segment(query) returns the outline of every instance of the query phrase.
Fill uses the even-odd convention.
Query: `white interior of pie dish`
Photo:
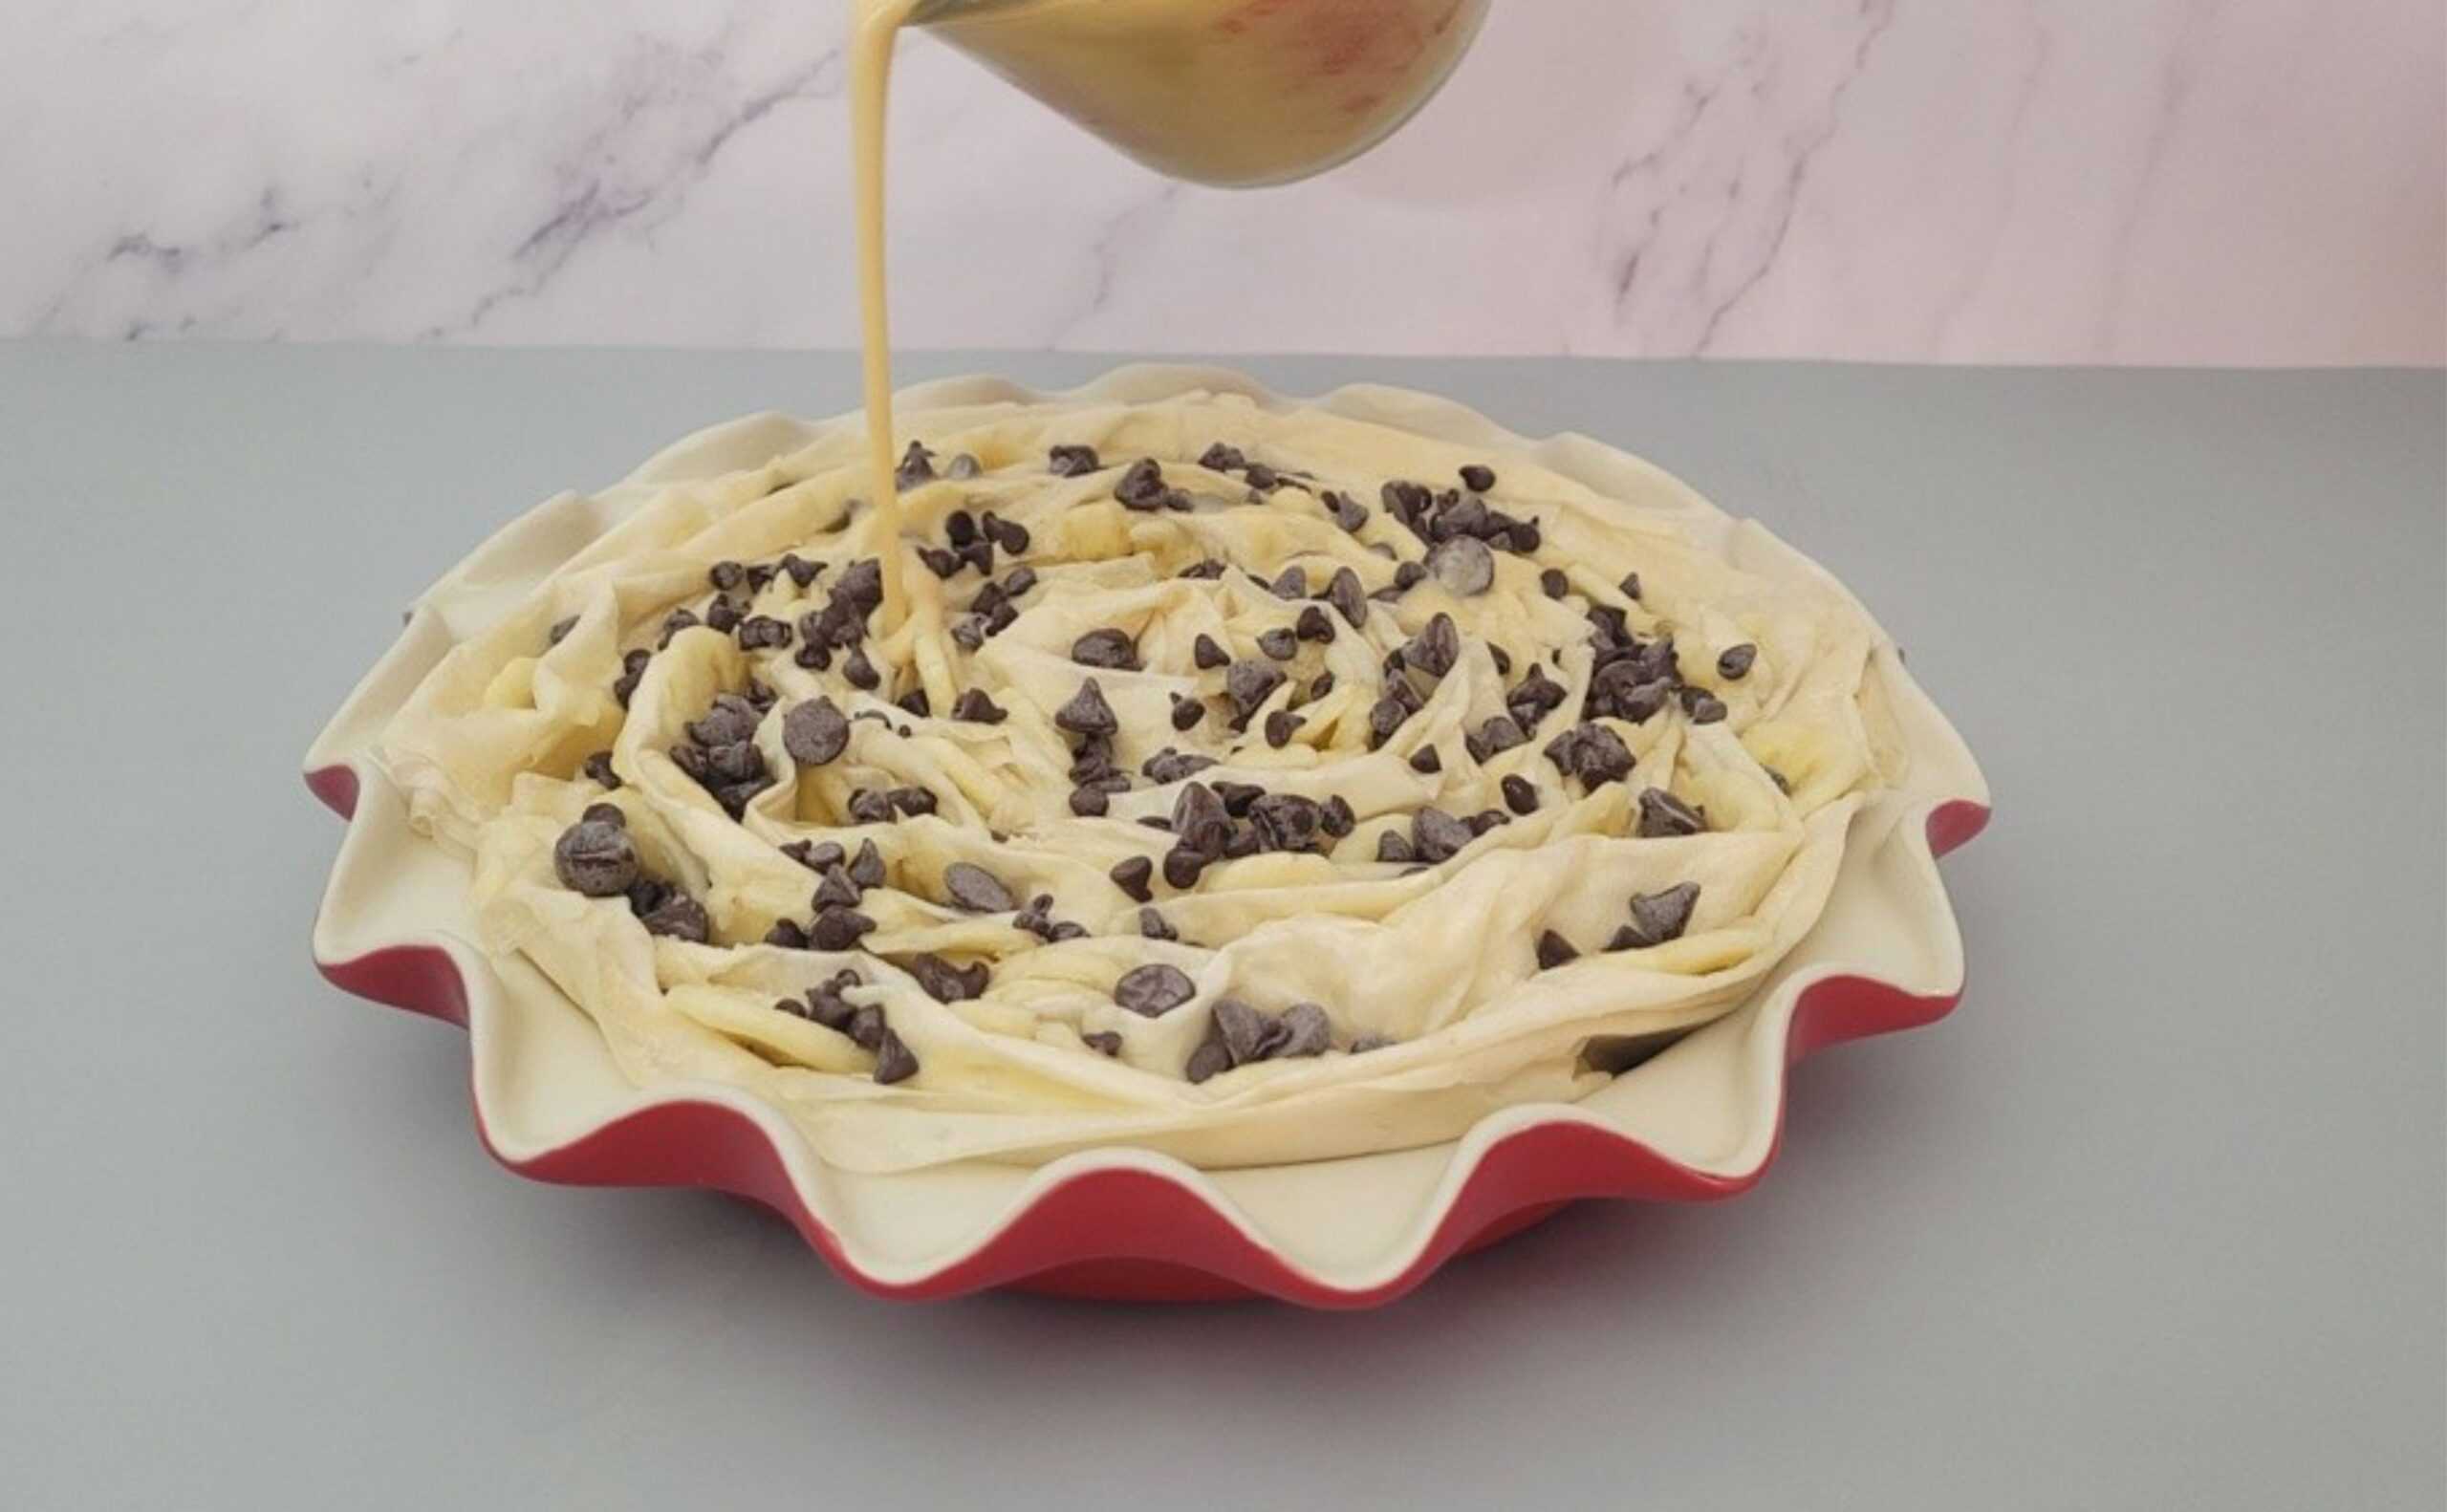
[[[1925,835],[1929,815],[1945,803],[1987,804],[1987,788],[1967,750],[1883,638],[1876,653],[1911,758],[1908,776],[1855,816],[1833,894],[1815,928],[1743,1004],[1572,1105],[1517,1106],[1485,1118],[1462,1138],[1410,1151],[1212,1174],[1128,1147],[1086,1151],[1033,1169],[972,1163],[882,1177],[827,1167],[785,1116],[748,1092],[714,1083],[636,1088],[620,1074],[593,1022],[531,966],[487,956],[466,905],[467,863],[410,830],[403,805],[368,754],[384,724],[449,648],[511,607],[660,486],[761,465],[859,416],[815,424],[769,414],[717,426],[667,448],[622,484],[593,496],[564,494],[509,524],[417,600],[405,630],[313,745],[307,768],[352,767],[360,794],[314,932],[316,960],[332,965],[392,947],[425,944],[447,952],[466,983],[477,1113],[493,1147],[511,1162],[527,1161],[662,1100],[715,1102],[753,1119],[780,1152],[808,1209],[837,1237],[850,1264],[884,1285],[913,1284],[976,1252],[1045,1190],[1087,1169],[1128,1167],[1160,1174],[1199,1195],[1256,1242],[1323,1285],[1357,1291],[1400,1275],[1433,1236],[1449,1203],[1489,1145],[1530,1125],[1577,1120],[1636,1141],[1679,1165],[1730,1180],[1755,1174],[1771,1156],[1780,1118],[1790,1020],[1804,989],[1830,977],[1864,977],[1917,998],[1950,999],[1963,978],[1960,937]],[[1600,491],[1667,500],[1684,528],[1704,542],[1722,542],[1737,522],[1647,463],[1576,435],[1527,442],[1461,405],[1407,391],[1358,385],[1311,400],[1286,400],[1228,370],[1134,365],[1061,398],[1150,402],[1202,390],[1244,394],[1267,407],[1310,406],[1458,442],[1522,451]],[[921,385],[900,395],[903,411],[1053,398],[998,379],[974,377]]]

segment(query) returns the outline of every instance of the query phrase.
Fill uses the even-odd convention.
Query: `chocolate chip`
[[[880,1048],[886,1029],[882,1009],[874,1005],[862,1005],[855,1008],[843,1030],[859,1048],[874,1051]]]
[[[1510,716],[1493,716],[1478,729],[1465,737],[1465,745],[1474,760],[1483,764],[1495,754],[1526,744],[1527,737]]]
[[[1658,893],[1634,896],[1630,901],[1631,924],[1616,934],[1610,949],[1645,948],[1681,938],[1690,920],[1701,889],[1696,882],[1686,882]]]
[[[683,894],[673,892],[657,906],[640,917],[640,921],[650,934],[678,939],[703,944],[710,940],[710,922],[706,912],[699,902]]]
[[[1457,624],[1449,614],[1439,612],[1405,649],[1406,662],[1431,677],[1440,679],[1450,673],[1459,660],[1460,639]]]
[[[705,626],[726,635],[736,628],[743,616],[739,607],[727,599],[720,599],[709,606],[704,617]]]
[[[635,847],[623,826],[590,817],[571,827],[558,837],[553,852],[555,873],[564,886],[589,897],[608,897],[622,895],[639,878],[639,861]]]
[[[846,749],[851,734],[848,720],[830,699],[819,696],[793,706],[783,719],[783,741],[785,748],[793,761],[804,767],[823,767],[837,759]]]
[[[1285,747],[1307,721],[1283,709],[1268,713],[1264,727],[1265,740],[1270,748],[1280,749]]]
[[[850,819],[855,824],[875,824],[891,822],[893,815],[892,804],[886,793],[859,788],[852,792],[847,802],[846,810]]]
[[[1475,837],[1466,822],[1433,807],[1418,810],[1413,816],[1411,838],[1412,850],[1418,859],[1433,863],[1446,860],[1467,846]]]
[[[1171,697],[1171,724],[1176,731],[1186,732],[1202,722],[1207,710],[1201,701],[1174,693]]]
[[[887,795],[894,809],[908,816],[931,815],[937,811],[938,800],[933,792],[921,787],[905,787],[891,790]]]
[[[763,943],[786,949],[803,950],[809,948],[809,940],[804,928],[791,919],[781,919],[774,923],[764,938]]]
[[[1217,793],[1223,802],[1225,812],[1235,819],[1247,815],[1255,802],[1266,795],[1266,788],[1256,785],[1223,781],[1214,785]]]
[[[716,788],[712,792],[724,810],[735,820],[741,820],[748,804],[759,794],[776,783],[770,776],[759,775],[754,777]]]
[[[874,1082],[878,1085],[893,1085],[908,1079],[920,1070],[920,1063],[895,1031],[886,1026],[882,1031],[877,1050],[877,1061],[873,1075]]]
[[[1142,458],[1130,464],[1115,486],[1114,495],[1126,508],[1143,512],[1156,510],[1165,507],[1167,490],[1163,481],[1160,465],[1151,458]]]
[[[992,874],[971,863],[958,861],[945,869],[944,885],[952,904],[968,913],[996,914],[1014,911],[1019,905],[1007,886]]]
[[[1432,745],[1424,745],[1416,750],[1408,760],[1408,764],[1414,771],[1423,774],[1433,775],[1441,771],[1441,762],[1438,748]]]
[[[1092,678],[1084,680],[1078,692],[1055,712],[1054,723],[1058,727],[1070,733],[1086,736],[1112,736],[1118,732],[1118,722],[1114,710],[1106,701],[1095,680]]]
[[[1193,1051],[1184,1068],[1184,1076],[1192,1085],[1201,1084],[1232,1068],[1230,1053],[1219,1039],[1211,1038],[1202,1043]]]
[[[1257,645],[1265,655],[1278,661],[1290,659],[1296,653],[1296,634],[1291,628],[1279,627],[1260,634],[1257,637]]]
[[[748,740],[754,735],[760,720],[757,710],[740,695],[725,693],[716,697],[704,717],[687,725],[685,731],[690,740],[709,748],[735,745]]]
[[[1176,576],[1185,580],[1220,580],[1226,570],[1226,564],[1217,559],[1207,558],[1180,571]]]
[[[1684,708],[1693,724],[1704,725],[1722,722],[1727,717],[1727,707],[1720,699],[1702,689],[1687,686],[1681,690]]]
[[[1225,997],[1218,1000],[1211,1008],[1213,1032],[1229,1053],[1233,1065],[1247,1064],[1259,1059],[1261,1046],[1271,1025],[1270,1018],[1238,998]]]
[[[1155,871],[1154,861],[1142,855],[1130,857],[1115,865],[1108,874],[1115,886],[1136,901],[1145,903],[1152,899],[1152,881]]]
[[[987,536],[998,544],[1007,554],[1016,557],[1024,555],[1031,549],[1031,533],[1017,522],[999,518],[989,513],[986,517],[984,529]],[[1023,567],[1011,574],[1009,593],[1014,598],[1035,585],[1036,575],[1033,570]]]
[[[1638,799],[1639,816],[1637,834],[1643,838],[1677,837],[1700,833],[1706,829],[1705,814],[1664,789],[1650,787],[1641,792]]]
[[[709,786],[716,788],[747,782],[765,774],[763,755],[755,745],[744,741],[733,745],[712,748],[706,752],[705,763]]]
[[[1069,807],[1074,815],[1080,817],[1103,817],[1109,812],[1110,801],[1106,792],[1099,788],[1083,786],[1073,788],[1069,797]]]
[[[1226,674],[1224,690],[1245,720],[1266,702],[1286,680],[1284,673],[1260,661],[1243,660],[1232,664]]]
[[[1098,455],[1093,447],[1075,444],[1052,446],[1049,453],[1049,470],[1057,476],[1070,477],[1085,475],[1102,469]]]
[[[842,846],[833,842],[816,843],[804,840],[785,844],[779,848],[784,855],[813,871],[821,872],[840,863],[845,855]]]
[[[1559,600],[1567,594],[1570,586],[1567,574],[1560,570],[1548,568],[1541,572],[1540,579],[1542,589],[1548,598]]]
[[[1368,519],[1369,511],[1349,495],[1336,491],[1329,490],[1321,496],[1321,501],[1329,509],[1338,526],[1348,532],[1357,532]]]
[[[1071,659],[1076,664],[1108,670],[1139,670],[1140,664],[1135,639],[1126,632],[1116,628],[1105,628],[1093,631],[1079,637],[1071,648]]]
[[[1626,598],[1638,602],[1642,596],[1640,576],[1636,571],[1626,574],[1619,584],[1619,590]]]
[[[1089,1048],[1110,1058],[1118,1058],[1123,1047],[1123,1039],[1119,1033],[1112,1031],[1094,1031],[1081,1034],[1082,1042]]]
[[[1277,1058],[1302,1058],[1321,1055],[1332,1046],[1332,1022],[1322,1006],[1313,1003],[1300,1003],[1292,1005],[1285,1011],[1280,1022],[1288,1032],[1284,1038],[1270,1048],[1270,1053]]]
[[[616,790],[623,786],[622,780],[614,769],[612,753],[607,750],[594,753],[586,758],[581,767],[582,775],[607,789]]]
[[[710,586],[717,592],[726,594],[742,585],[746,578],[746,569],[742,563],[732,560],[725,560],[716,563],[708,571],[707,579]]]
[[[882,885],[886,878],[886,868],[881,853],[874,841],[870,839],[862,841],[856,853],[847,868],[850,878],[861,888],[875,888]]]
[[[1738,680],[1745,677],[1756,663],[1757,648],[1754,643],[1742,643],[1729,648],[1721,654],[1718,659],[1717,668],[1720,677],[1727,680]]]
[[[1379,862],[1394,863],[1408,863],[1416,858],[1410,840],[1400,832],[1390,830],[1379,833],[1376,857]]]
[[[1336,684],[1335,675],[1331,671],[1321,673],[1311,680],[1307,690],[1307,697],[1310,702],[1324,699],[1332,691]]]
[[[873,692],[881,686],[881,678],[862,648],[854,648],[845,659],[843,664],[843,676],[853,686],[864,691]]]
[[[1227,666],[1231,659],[1227,652],[1208,635],[1201,633],[1194,639],[1192,648],[1193,661],[1201,670],[1212,670]]]
[[[844,868],[837,864],[824,872],[821,883],[812,896],[812,906],[813,912],[820,914],[832,909],[855,907],[861,901],[859,887],[850,877]]]
[[[1202,782],[1191,781],[1184,785],[1175,799],[1171,816],[1172,832],[1189,849],[1209,858],[1221,855],[1232,833],[1229,812],[1215,790]]]
[[[1199,460],[1199,465],[1212,471],[1223,472],[1236,471],[1247,466],[1245,456],[1237,448],[1219,442],[1210,445]]]
[[[1506,805],[1515,815],[1527,816],[1536,811],[1540,805],[1537,789],[1527,778],[1514,773],[1502,778],[1500,787]]]
[[[834,601],[844,606],[852,618],[862,618],[882,603],[882,564],[878,558],[864,558],[849,565],[836,581],[833,595]]]
[[[1633,768],[1635,758],[1619,737],[1604,725],[1586,724],[1565,732],[1545,747],[1545,753],[1567,776],[1576,776],[1590,788],[1626,777]]]
[[[995,702],[984,689],[972,687],[963,692],[954,702],[950,716],[957,721],[976,724],[1000,724],[1007,719],[1007,711]]]
[[[1535,955],[1539,970],[1550,970],[1578,959],[1581,953],[1571,942],[1549,928],[1539,935],[1535,944]]]
[[[1323,813],[1317,802],[1296,794],[1271,793],[1255,798],[1249,807],[1249,816],[1265,848],[1280,852],[1303,852],[1310,848],[1322,825]]]
[[[1004,585],[1006,601],[1015,600],[1031,591],[1039,581],[1038,575],[1034,569],[1023,566],[1008,574]],[[1024,549],[1026,531],[1021,531]]]
[[[937,477],[932,463],[932,453],[920,442],[912,441],[894,472],[896,485],[902,488],[911,488]]]
[[[1319,827],[1329,837],[1338,838],[1349,835],[1356,826],[1356,816],[1350,803],[1337,793],[1329,797],[1320,808]]]
[[[1437,546],[1426,558],[1426,568],[1447,591],[1459,596],[1474,596],[1484,594],[1492,587],[1494,579],[1494,561],[1492,553],[1484,543],[1467,536],[1457,536]]]
[[[1335,639],[1336,634],[1332,622],[1322,609],[1312,604],[1302,610],[1295,622],[1294,633],[1298,639],[1329,644]]]
[[[793,553],[786,553],[777,564],[781,572],[789,576],[796,587],[803,590],[811,586],[823,570],[823,565],[806,560]]]
[[[1782,793],[1789,797],[1792,790],[1791,783],[1785,773],[1773,767],[1763,767],[1766,774]]]
[[[1157,1018],[1189,1002],[1196,994],[1196,985],[1187,975],[1173,965],[1159,962],[1140,965],[1121,975],[1114,989],[1114,999],[1120,1007],[1144,1017]]]
[[[1277,598],[1295,600],[1308,595],[1308,577],[1304,568],[1295,564],[1286,568],[1272,583],[1267,586]]]
[[[1165,853],[1161,869],[1166,884],[1177,890],[1186,891],[1196,887],[1201,875],[1209,861],[1207,857],[1182,845],[1176,845]]]
[[[896,701],[896,705],[914,716],[921,718],[929,717],[931,713],[931,700],[923,688],[915,688]],[[897,731],[905,739],[910,733],[905,727]]]
[[[557,646],[574,628],[580,616],[571,616],[555,622],[548,630],[548,647]]]
[[[911,958],[905,968],[930,997],[946,1004],[973,1000],[983,995],[990,980],[988,967],[983,961],[964,968],[955,967],[946,959],[932,953],[923,953]]]
[[[1167,746],[1142,765],[1142,773],[1159,785],[1168,785],[1187,778],[1217,765],[1215,759],[1201,754],[1180,752]]]
[[[789,646],[792,638],[792,629],[788,623],[769,616],[758,615],[742,621],[737,628],[737,640],[742,650],[776,649]]]
[[[1390,1048],[1397,1042],[1389,1036],[1376,1033],[1370,1033],[1355,1037],[1350,1048],[1350,1053],[1356,1055]]]
[[[832,908],[817,914],[809,931],[810,942],[818,950],[836,952],[853,948],[858,940],[876,929],[877,923],[872,918],[851,908]]]
[[[1407,591],[1425,579],[1427,572],[1426,569],[1418,562],[1405,561],[1397,565],[1391,586],[1398,593]]]
[[[917,549],[917,553],[922,563],[940,579],[947,580],[957,574],[964,564],[958,554],[946,549],[931,546],[921,546]]]

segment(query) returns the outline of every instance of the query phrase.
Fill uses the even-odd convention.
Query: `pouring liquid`
[[[1171,178],[1232,186],[1281,183],[1317,173],[1367,149],[1396,129],[1437,90],[1469,44],[1491,0],[854,0],[850,71],[865,406],[884,576],[883,627],[896,628],[907,615],[896,465],[887,295],[885,143],[893,51],[900,30],[923,23],[1000,75]]]

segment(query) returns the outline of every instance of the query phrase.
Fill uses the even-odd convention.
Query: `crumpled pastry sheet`
[[[904,549],[940,539],[950,510],[989,508],[1027,527],[1039,583],[1011,627],[967,654],[945,635],[980,579],[942,580],[906,557],[907,616],[868,642],[890,681],[874,695],[705,628],[682,632],[647,664],[625,711],[611,692],[628,650],[654,647],[672,609],[704,605],[712,565],[797,554],[827,569],[809,589],[778,573],[754,607],[787,622],[821,606],[843,567],[883,549],[857,430],[845,427],[761,468],[634,492],[634,512],[445,658],[384,732],[376,755],[422,831],[473,858],[473,900],[489,951],[527,958],[597,1023],[621,1070],[641,1086],[703,1080],[744,1087],[785,1110],[825,1161],[882,1173],[979,1157],[1031,1164],[1094,1145],[1135,1144],[1212,1168],[1325,1158],[1442,1141],[1505,1105],[1575,1099],[1606,1081],[1606,1048],[1691,1027],[1735,1007],[1809,930],[1825,906],[1854,813],[1900,777],[1904,759],[1873,652],[1880,634],[1830,578],[1751,524],[1695,540],[1662,479],[1627,466],[1608,473],[1611,498],[1527,458],[1353,418],[1202,394],[1136,406],[1072,400],[920,410],[904,426],[942,457],[975,455],[986,471],[903,494]],[[1211,557],[1268,577],[1298,562],[1316,588],[1347,565],[1374,591],[1423,547],[1378,501],[1392,478],[1449,488],[1464,464],[1497,472],[1489,503],[1542,529],[1534,559],[1498,552],[1495,587],[1464,599],[1430,577],[1327,645],[1303,644],[1281,700],[1326,670],[1336,681],[1284,749],[1211,717],[1184,735],[1167,720],[1173,693],[1218,698],[1222,673],[1194,668],[1190,644],[1204,633],[1240,656],[1300,610],[1243,575],[1182,581],[1180,569]],[[1171,844],[1138,818],[1170,813],[1178,786],[1140,781],[1094,820],[1070,811],[1069,749],[1051,716],[1092,674],[1121,720],[1115,765],[1129,773],[1164,745],[1224,759],[1198,777],[1349,802],[1360,822],[1326,854],[1263,853],[1209,867],[1193,891],[1156,897],[1180,942],[1148,940],[1109,869]],[[1560,775],[1544,747],[1577,718],[1590,677],[1589,606],[1618,606],[1642,639],[1671,630],[1684,677],[1723,700],[1723,721],[1695,725],[1678,703],[1639,724],[1606,721],[1636,757],[1630,779],[1588,788]],[[621,900],[582,897],[555,878],[552,843],[589,803],[617,802],[648,872],[700,898],[713,921],[710,945],[649,935]],[[736,822],[665,753],[716,697],[753,676],[779,695],[755,739],[777,781]],[[878,927],[846,954],[758,944],[778,919],[807,919],[814,876],[778,848],[804,839],[881,848],[891,878],[860,903]],[[1225,995],[1272,1012],[1307,1001],[1328,1009],[1337,1047],[1380,1034],[1389,1048],[1246,1065],[1195,1085],[1182,1072]],[[873,1056],[842,1034],[772,1006],[848,966],[922,1067],[913,1079],[877,1086]],[[1542,804],[1425,871],[1376,861],[1377,838],[1427,803],[1460,815],[1501,806],[1504,775],[1532,779]],[[1442,611],[1462,625],[1463,657],[1380,750],[1368,747],[1383,657]],[[1090,933],[1059,944],[944,904],[943,870],[968,860]],[[1526,744],[1476,762],[1462,745],[1535,659],[1569,694]],[[1683,938],[1647,949],[1604,952],[1632,897],[1688,882],[1700,896]],[[854,716],[848,753],[802,772],[781,745],[782,714],[819,693]],[[1115,980],[1146,961],[1175,963],[1198,984],[1191,1003],[1152,1020],[1115,1005]],[[1112,498],[1118,467],[1145,455],[1202,502],[1192,513],[1133,513]],[[992,966],[981,998],[942,1004],[893,961],[924,952]],[[1215,442],[1312,480],[1247,505],[1243,483],[1195,464]],[[938,794],[937,813],[859,827],[842,813],[849,790],[914,785]],[[1706,810],[1705,834],[1636,838],[1637,793],[1657,786]],[[1082,669],[1068,659],[1077,636],[1107,626],[1136,635],[1144,672]],[[1062,479],[1046,467],[1052,445],[1094,446],[1108,470]],[[1010,712],[1000,725],[940,717],[973,685]],[[1364,503],[1371,518],[1351,533],[1312,495],[1333,487]],[[1541,972],[1532,942],[1548,928],[1578,944],[1580,959]],[[623,785],[607,796],[579,767],[607,749]],[[922,686],[938,717],[911,718],[884,696]],[[1722,649],[1759,648],[1747,677],[1718,677]],[[1442,771],[1419,774],[1407,758],[1435,744]],[[1122,1037],[1113,1059],[1082,1042],[1098,1031]],[[1541,589],[1545,568],[1569,574],[1564,600]]]

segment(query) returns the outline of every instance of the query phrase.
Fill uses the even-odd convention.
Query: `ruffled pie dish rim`
[[[860,417],[808,422],[770,413],[718,424],[665,448],[620,484],[593,496],[564,493],[509,522],[417,599],[401,633],[308,750],[307,786],[349,823],[314,927],[313,955],[324,977],[350,993],[461,1025],[469,1032],[471,1094],[478,1134],[496,1159],[528,1177],[569,1184],[705,1187],[755,1199],[782,1213],[834,1270],[870,1294],[916,1301],[1005,1286],[1116,1300],[1209,1300],[1259,1295],[1322,1307],[1368,1307],[1403,1296],[1453,1257],[1509,1235],[1580,1198],[1717,1200],[1755,1186],[1780,1147],[1788,1067],[1824,1046],[1935,1022],[1959,1002],[1964,977],[1960,936],[1935,858],[1978,834],[1989,816],[1987,788],[1967,749],[1881,634],[1876,655],[1913,759],[1906,781],[1854,816],[1836,890],[1819,925],[1741,1006],[1674,1041],[1580,1103],[1514,1106],[1487,1115],[1460,1138],[1414,1150],[1213,1173],[1140,1149],[1103,1146],[1029,1168],[977,1163],[883,1177],[827,1167],[779,1110],[737,1087],[687,1083],[639,1089],[618,1076],[590,1020],[530,966],[492,961],[479,946],[465,902],[465,864],[416,833],[369,751],[385,722],[441,656],[603,532],[627,495],[759,464]],[[1600,488],[1632,475],[1706,532],[1736,523],[1683,484],[1634,456],[1572,433],[1532,442],[1453,401],[1378,385],[1351,385],[1313,400],[1287,399],[1228,369],[1138,364],[1053,394],[987,376],[939,380],[901,392],[900,414],[992,402],[1156,401],[1202,392],[1239,394],[1267,408],[1312,407],[1436,438],[1520,452]]]

